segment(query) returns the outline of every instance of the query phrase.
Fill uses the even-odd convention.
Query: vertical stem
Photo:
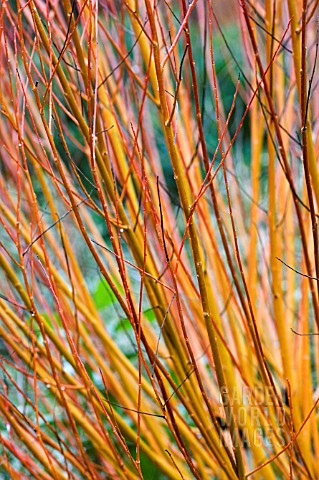
[[[204,319],[214,360],[218,384],[221,395],[227,421],[230,428],[232,440],[236,461],[238,478],[245,479],[243,459],[241,454],[239,433],[235,423],[227,386],[220,357],[216,333],[214,332],[211,320],[211,315],[203,267],[203,258],[194,220],[192,219],[189,225],[189,236],[200,293]],[[169,154],[172,164],[184,214],[187,221],[189,217],[192,201],[188,182],[183,165],[180,159],[176,148],[173,129],[169,121],[170,117],[166,101],[162,67],[161,67],[159,46],[153,9],[149,0],[145,0],[146,8],[152,34],[154,58],[157,79],[161,110],[161,118],[167,146]]]
[[[306,22],[307,6],[307,0],[303,0],[302,21],[302,31],[301,54],[301,66],[300,73],[301,95],[300,101],[301,121],[302,147],[304,171],[311,217],[315,265],[316,277],[319,278],[319,253],[318,228],[312,187],[310,175],[309,160],[309,136],[307,135],[307,131],[310,126],[308,119],[308,101],[307,96],[308,96],[307,73],[306,50],[307,52],[306,43],[306,34],[307,26]],[[317,298],[319,298],[319,281],[317,281]]]

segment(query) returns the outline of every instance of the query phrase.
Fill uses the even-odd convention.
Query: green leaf
[[[104,308],[115,303],[117,301],[116,297],[111,288],[105,280],[106,279],[102,279],[98,284],[95,292],[93,296],[96,305],[99,310]],[[116,286],[121,290],[120,284]]]
[[[127,330],[131,328],[131,324],[129,320],[126,318],[121,318],[115,328],[115,332]]]
[[[146,310],[142,313],[149,322],[153,322],[156,318],[156,317],[154,309],[150,308]]]

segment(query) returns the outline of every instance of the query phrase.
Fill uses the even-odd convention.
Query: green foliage
[[[0,392],[1,478],[152,480],[242,480],[254,477],[267,480],[316,479],[319,440],[317,404],[319,364],[315,335],[319,327],[319,241],[317,231],[319,197],[318,150],[318,108],[313,93],[317,80],[317,49],[313,6],[296,2],[247,1],[218,3],[209,1],[145,2],[46,1],[2,2],[0,20],[0,170]],[[229,23],[218,19],[229,9]]]

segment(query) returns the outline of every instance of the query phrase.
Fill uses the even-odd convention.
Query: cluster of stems
[[[319,33],[316,22],[317,0],[243,0],[229,3],[227,16],[213,0],[140,1],[132,0],[5,0],[0,5],[0,461],[0,478],[56,480],[105,479],[137,480],[150,478],[175,480],[316,479],[319,453],[318,402],[319,349],[319,239],[318,230],[319,200],[319,110],[316,98]]]

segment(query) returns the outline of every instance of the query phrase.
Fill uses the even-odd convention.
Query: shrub
[[[315,18],[317,2],[242,1],[233,5],[230,21],[225,23],[211,1],[66,1],[1,2],[1,102],[0,131],[1,179],[0,282],[1,388],[0,393],[2,478],[73,479],[174,479],[315,478],[319,446],[317,411],[319,258],[317,217],[319,205],[317,71],[318,35]]]

